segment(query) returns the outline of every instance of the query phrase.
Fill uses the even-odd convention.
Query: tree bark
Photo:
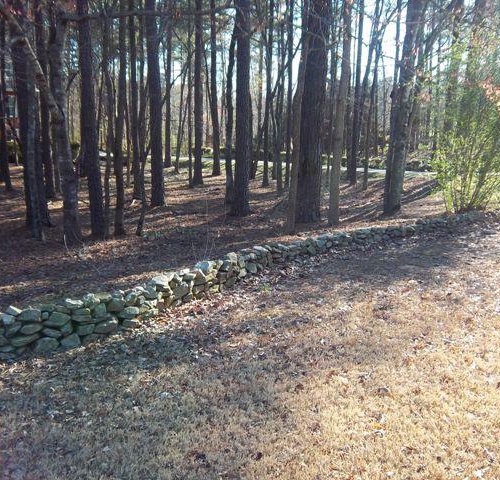
[[[236,12],[237,58],[236,97],[236,133],[235,137],[236,149],[235,177],[234,186],[234,197],[231,210],[233,216],[242,217],[250,214],[249,199],[249,191],[248,187],[249,179],[250,155],[251,144],[250,113],[251,106],[250,99],[250,0],[235,0]]]
[[[226,84],[226,110],[227,108],[226,129],[225,158],[226,190],[225,193],[225,203],[230,205],[233,201],[234,195],[234,181],[232,167],[233,133],[233,117],[234,113],[233,102],[233,78],[235,55],[235,48],[237,32],[236,23],[231,38],[229,49],[229,53],[227,73]]]
[[[195,18],[195,41],[194,64],[194,135],[195,139],[194,156],[194,173],[192,182],[193,186],[199,185],[203,185],[202,158],[203,128],[203,92],[202,69],[203,43],[203,34],[202,15],[198,14]],[[201,12],[203,7],[202,0],[195,0],[196,12]]]
[[[344,0],[343,5],[343,21],[342,36],[343,40],[341,70],[336,108],[336,113],[334,129],[332,155],[332,167],[330,173],[330,185],[329,206],[328,221],[329,225],[337,225],[340,220],[340,187],[341,165],[344,141],[344,129],[346,110],[346,104],[348,88],[351,75],[350,59],[351,53],[351,29],[353,0]]]
[[[173,30],[172,25],[172,21],[168,20],[167,19],[166,34],[165,42],[166,41],[165,84],[165,160],[164,165],[167,169],[172,166],[171,143],[171,95],[172,87],[171,83],[172,71],[172,36]],[[172,0],[168,0],[168,6],[171,6]]]
[[[159,61],[159,44],[156,17],[152,15],[146,15],[145,22],[147,53],[149,99],[150,131],[151,157],[151,206],[161,206],[165,204],[164,179],[162,149],[162,105],[161,91]],[[156,0],[145,0],[145,8],[154,12],[155,8]]]
[[[212,176],[218,176],[221,174],[220,163],[220,136],[219,115],[218,106],[217,83],[217,53],[216,32],[215,0],[210,0],[210,7],[212,11],[210,18],[210,37],[211,59],[210,69],[211,95],[211,113],[213,137],[213,163]]]
[[[5,73],[6,66],[5,55],[6,46],[5,37],[5,21],[2,17],[0,25],[0,96],[0,181],[4,181],[6,191],[12,191],[13,189],[11,181],[9,163],[9,155],[7,141],[7,134],[5,118],[6,108],[6,102],[7,96],[6,92]]]
[[[299,176],[297,199],[297,222],[305,223],[320,221],[320,198],[322,167],[322,138],[327,66],[326,41],[328,37],[330,14],[330,5],[323,0],[312,0],[309,7],[310,11],[307,17],[307,29],[311,36],[309,52],[306,65],[304,91],[302,101],[301,116],[301,130]]]
[[[82,160],[87,177],[90,205],[91,231],[93,238],[104,239],[106,232],[105,218],[103,204],[103,197],[99,159],[99,154],[96,119],[95,100],[93,82],[92,49],[89,20],[84,18],[78,25],[78,46],[79,58],[81,106],[81,148]],[[77,14],[84,16],[88,14],[88,0],[76,0]]]

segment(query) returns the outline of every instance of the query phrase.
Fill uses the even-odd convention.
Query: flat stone
[[[61,346],[66,349],[70,349],[75,348],[81,346],[81,341],[79,336],[75,333],[72,334],[66,337],[61,340]]]
[[[95,325],[94,333],[102,333],[100,334],[110,333],[116,331],[118,327],[118,321],[115,319],[110,319]]]
[[[174,298],[179,299],[183,297],[190,292],[190,287],[189,285],[185,283],[181,283],[181,284],[174,288],[173,290],[173,294]]]
[[[16,317],[12,315],[6,313],[2,313],[1,316],[2,322],[4,326],[8,326],[13,324],[16,320]]]
[[[91,314],[91,312],[89,308],[79,308],[81,309],[77,309],[72,312],[73,317],[76,316],[90,316]]]
[[[127,318],[133,318],[140,314],[140,309],[137,307],[133,306],[129,306],[125,308],[120,312],[116,315],[120,318],[126,319]]]
[[[28,309],[22,310],[18,317],[18,320],[25,322],[41,322],[41,312],[39,309],[29,308]]]
[[[71,334],[73,331],[73,327],[70,321],[60,328],[60,330],[63,336],[67,336]]]
[[[125,297],[125,301],[127,306],[133,306],[136,304],[137,300],[140,297],[139,292],[133,291],[131,292],[129,292]]]
[[[56,311],[50,315],[49,319],[44,322],[44,326],[49,327],[61,327],[70,321],[71,319],[70,315]]]
[[[113,298],[108,302],[107,307],[107,311],[110,312],[120,312],[124,308],[126,304],[125,300],[117,298]]]
[[[96,295],[92,293],[88,293],[82,297],[82,301],[83,301],[85,307],[91,309],[95,308],[99,303],[100,305],[100,300]]]
[[[0,347],[2,347],[9,344],[9,342],[7,338],[2,335],[1,337],[0,335]]]
[[[136,318],[131,318],[133,319],[127,319],[123,320],[122,325],[123,328],[128,329],[133,329],[137,328],[141,326],[141,322]]]
[[[85,325],[81,325],[77,326],[76,331],[76,332],[79,336],[83,336],[88,335],[94,332],[95,326],[95,324],[83,324]]]
[[[55,329],[49,328],[44,328],[41,333],[42,333],[43,336],[53,338],[58,338],[62,337],[62,335],[61,331]]]
[[[155,286],[156,290],[161,291],[165,291],[169,292],[171,290],[170,287],[170,282],[171,282],[173,278],[173,274],[164,274],[153,277],[151,280],[152,282]]]
[[[106,303],[110,301],[112,298],[111,294],[110,294],[106,292],[99,292],[94,294],[97,299],[102,303]]]
[[[40,306],[40,310],[43,312],[45,312],[52,313],[55,309],[56,308],[55,304],[43,304]]]
[[[38,332],[43,329],[43,325],[38,323],[30,323],[25,325],[20,329],[20,333],[24,334],[25,335],[30,335],[34,333]]]
[[[253,274],[257,273],[257,268],[256,264],[248,262],[246,266],[247,271],[251,274]]]
[[[84,307],[84,305],[83,301],[79,300],[69,299],[71,298],[65,298],[63,302],[64,306],[69,309],[72,310],[80,309]]]
[[[10,315],[15,316],[19,315],[22,311],[22,310],[14,306],[10,305],[6,310],[5,314],[6,313]]]
[[[39,333],[35,333],[31,335],[21,336],[16,336],[11,338],[10,341],[11,345],[15,347],[22,347],[27,345],[35,341],[40,338],[40,334]]]
[[[60,313],[69,314],[71,313],[71,310],[63,305],[56,305],[55,311]]]
[[[98,319],[105,319],[107,315],[107,309],[105,304],[103,303],[99,304],[94,308],[93,314],[93,318],[94,317]]]
[[[195,268],[200,270],[205,275],[209,273],[213,270],[215,266],[215,262],[211,261],[203,261],[196,263]]]
[[[94,318],[89,314],[89,315],[74,315],[72,316],[72,320],[77,323],[83,324],[84,323],[96,323],[98,320]]]
[[[3,353],[9,353],[14,351],[14,347],[13,346],[9,344],[9,345],[0,346],[0,352]]]
[[[14,336],[14,335],[18,333],[22,326],[22,323],[18,322],[15,322],[15,323],[9,326],[5,329],[5,337],[9,338]]]
[[[45,338],[41,338],[35,343],[34,350],[39,353],[44,353],[56,350],[59,346],[59,342],[56,338],[44,337]]]

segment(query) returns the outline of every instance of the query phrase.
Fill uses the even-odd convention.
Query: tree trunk
[[[235,24],[231,38],[229,49],[229,54],[226,84],[226,107],[227,111],[226,128],[225,159],[226,188],[225,195],[225,203],[230,205],[233,201],[234,195],[234,182],[232,168],[233,133],[233,115],[234,111],[233,106],[233,78],[235,55],[235,48],[237,32],[237,28]]]
[[[409,0],[407,8],[406,27],[399,78],[397,89],[393,94],[393,100],[395,108],[394,127],[391,133],[392,159],[385,178],[386,188],[384,199],[384,214],[391,214],[401,209],[401,200],[406,160],[406,156],[410,127],[409,123],[411,107],[411,93],[415,75],[416,44],[417,36],[428,1],[416,0]]]
[[[194,64],[194,131],[195,143],[194,154],[195,158],[194,165],[193,186],[199,185],[203,185],[202,158],[203,128],[203,94],[202,67],[203,45],[203,27],[202,23],[203,19],[201,14],[197,14],[195,18],[195,41]],[[197,12],[201,12],[203,7],[203,0],[196,0],[195,3]]]
[[[105,238],[105,220],[103,204],[103,196],[99,160],[99,153],[97,133],[94,87],[92,60],[92,48],[90,32],[90,20],[84,19],[78,23],[78,49],[79,53],[81,108],[81,148],[82,160],[87,177],[90,203],[91,231],[93,237],[101,239]],[[88,14],[88,0],[77,0],[76,5],[78,15],[84,16]]]
[[[145,20],[147,55],[149,97],[150,133],[151,157],[151,206],[161,206],[165,204],[164,181],[162,149],[162,105],[161,91],[159,61],[159,43],[156,17],[152,15],[146,15]],[[145,9],[155,11],[155,0],[145,0]]]
[[[236,93],[236,133],[235,137],[236,149],[235,177],[234,186],[234,197],[231,210],[231,214],[238,217],[242,217],[250,214],[249,201],[249,191],[248,187],[249,179],[250,155],[251,144],[250,115],[251,104],[250,99],[250,0],[235,0],[236,12],[237,60]]]
[[[0,25],[0,96],[0,181],[4,181],[5,185],[6,191],[13,191],[11,180],[9,165],[9,155],[7,143],[7,134],[5,118],[7,93],[6,95],[5,70],[6,66],[5,55],[5,49],[6,45],[5,38],[5,21],[2,17]]]
[[[322,147],[323,115],[325,96],[327,65],[326,41],[328,37],[330,10],[329,4],[321,0],[312,0],[309,7],[311,11],[307,17],[307,29],[311,36],[309,53],[307,59],[301,113],[301,129],[299,175],[297,198],[297,222],[315,222],[320,220],[320,198],[322,167]]]
[[[130,71],[130,98],[129,102],[130,108],[130,131],[132,147],[132,173],[134,186],[133,187],[133,199],[141,199],[140,170],[140,152],[138,134],[139,129],[138,120],[138,96],[137,71],[137,50],[136,37],[135,16],[130,16],[128,20],[129,30]],[[128,7],[131,12],[135,7],[135,0],[129,0]]]
[[[273,48],[274,10],[274,0],[269,0],[267,16],[268,22],[266,41],[266,94],[264,111],[263,132],[263,156],[264,160],[263,169],[263,175],[262,186],[264,187],[269,185],[269,162],[272,161],[269,143],[269,122],[272,103],[272,64]]]
[[[294,4],[294,0],[288,0],[287,25],[287,48],[288,52],[287,79],[287,106],[286,135],[285,176],[285,189],[289,189],[290,181],[291,153],[292,131],[292,122],[293,120],[292,113],[293,71],[293,39],[294,31],[293,26]]]
[[[343,23],[342,36],[343,40],[341,70],[338,95],[337,99],[332,152],[332,167],[330,173],[330,183],[329,208],[328,221],[329,225],[337,225],[340,220],[340,185],[341,167],[344,139],[344,129],[346,110],[346,104],[348,88],[351,75],[350,59],[351,53],[351,32],[352,10],[353,0],[344,0],[343,7]]]
[[[210,0],[211,15],[210,20],[210,37],[211,59],[210,69],[211,69],[210,79],[211,85],[211,112],[213,136],[213,163],[212,176],[218,176],[221,174],[220,163],[220,137],[219,116],[218,107],[217,84],[217,58],[216,29],[215,0]]]
[[[165,162],[164,166],[168,168],[172,166],[171,143],[171,98],[172,54],[172,36],[173,30],[171,21],[167,19],[166,34],[166,54],[165,77]],[[168,6],[171,7],[171,0],[168,0]]]

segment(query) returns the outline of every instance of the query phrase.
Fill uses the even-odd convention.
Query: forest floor
[[[0,470],[2,478],[39,480],[86,479],[116,480],[157,479],[209,480],[222,479],[359,480],[500,479],[500,461],[500,229],[499,223],[463,226],[455,233],[414,237],[368,251],[333,252],[261,274],[237,285],[230,295],[216,295],[161,315],[146,329],[112,337],[103,342],[47,358],[33,358],[0,367]]]
[[[132,286],[150,277],[152,272],[191,265],[202,259],[213,259],[230,251],[273,240],[285,240],[282,227],[286,212],[286,201],[276,196],[274,182],[267,188],[263,188],[259,177],[251,183],[250,196],[252,215],[242,219],[229,217],[224,202],[224,176],[210,177],[211,162],[205,163],[204,187],[187,189],[187,174],[174,175],[171,168],[166,173],[166,206],[147,210],[145,230],[147,237],[139,238],[134,234],[140,210],[140,202],[132,203],[131,188],[127,189],[126,215],[127,236],[99,242],[88,239],[77,248],[67,249],[62,242],[62,200],[50,202],[51,215],[56,227],[45,229],[46,241],[40,242],[32,239],[26,229],[21,167],[12,167],[13,181],[16,191],[12,194],[0,191],[0,304],[0,311],[10,304],[21,305],[46,298],[81,294],[94,290],[113,290]],[[434,181],[430,176],[412,176],[407,179],[405,187],[404,207],[401,213],[392,218],[381,218],[383,177],[374,174],[367,191],[362,191],[361,187],[342,187],[341,209],[342,223],[338,229],[347,229],[365,225],[406,221],[443,213],[443,203],[438,195],[429,195]],[[324,187],[322,213],[323,221],[317,224],[300,226],[298,234],[306,236],[326,229],[328,196]],[[89,233],[89,215],[86,180],[82,179],[81,209],[84,232]]]

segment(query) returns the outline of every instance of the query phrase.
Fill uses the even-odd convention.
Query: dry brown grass
[[[166,316],[149,331],[134,332],[125,337],[113,337],[103,344],[45,359],[33,359],[2,368],[0,404],[2,479],[307,479],[500,479],[500,229],[475,226],[459,235],[410,240],[398,246],[367,253],[334,254],[309,261],[301,268],[278,269],[236,288],[233,293],[190,305]],[[475,233],[485,228],[490,234],[481,239]]]

